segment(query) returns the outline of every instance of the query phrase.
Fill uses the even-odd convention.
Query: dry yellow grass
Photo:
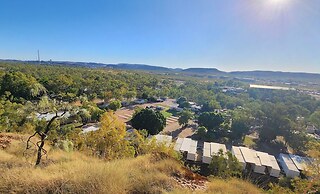
[[[165,157],[161,154],[155,155],[147,155],[129,159],[114,160],[109,162],[92,157],[90,157],[78,152],[67,153],[60,150],[50,150],[48,159],[44,159],[44,163],[41,167],[35,168],[29,161],[33,159],[26,160],[23,156],[23,152],[25,145],[22,141],[17,138],[17,140],[13,140],[11,145],[5,150],[0,150],[0,193],[114,193],[118,194],[125,193],[165,193],[169,192],[176,193],[195,193],[189,190],[180,190],[176,182],[170,177],[174,174],[185,174],[186,172],[181,163],[173,159]],[[227,181],[215,179],[210,182],[208,186],[208,190],[198,193],[259,193],[259,190],[249,183],[240,180],[234,179]]]
[[[175,184],[169,176],[173,173],[177,173],[184,170],[179,162],[169,158],[163,158],[153,155],[149,155],[128,159],[116,160],[109,162],[92,157],[90,157],[78,152],[67,153],[60,150],[50,150],[48,159],[44,159],[44,166],[35,168],[31,162],[33,158],[26,160],[23,156],[23,151],[26,145],[20,140],[12,140],[10,146],[4,150],[0,150],[0,193],[142,193],[160,193],[174,188]]]
[[[54,158],[51,164],[41,168],[35,168],[27,164],[23,165],[15,165],[12,167],[2,166],[0,177],[0,193],[55,193],[138,193],[142,192],[151,193],[156,193],[171,189],[175,186],[169,175],[175,171],[182,169],[179,163],[171,159],[166,159],[158,161],[153,161],[153,156],[149,155],[132,159],[126,159],[107,162],[93,158],[89,158],[78,153],[69,153],[65,155],[61,151],[51,152],[50,157]],[[9,161],[15,163],[20,159],[1,150],[0,155],[1,158],[0,163],[3,164]]]
[[[169,193],[172,194],[189,194],[193,193],[206,194],[234,194],[257,194],[264,193],[254,185],[250,183],[243,180],[237,179],[230,179],[226,180],[218,179],[213,179],[207,184],[208,188],[204,191],[196,191],[196,192],[184,189],[185,190],[178,189],[171,192]]]

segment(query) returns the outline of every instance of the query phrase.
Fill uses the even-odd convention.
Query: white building
[[[262,165],[259,158],[256,153],[256,151],[250,149],[245,147],[239,147],[244,159],[246,163],[246,167],[248,167],[251,171],[252,169],[255,173],[264,174],[265,174],[266,167]]]
[[[186,155],[187,160],[196,161],[197,159],[197,144],[198,142],[189,138],[178,138],[175,145],[174,149],[177,151],[179,151]]]
[[[277,162],[275,157],[271,155],[269,155],[271,163],[272,163],[272,167],[273,168],[269,169],[268,168],[270,175],[271,176],[278,178],[280,176],[280,172],[281,172],[280,168]]]
[[[237,159],[241,165],[242,165],[243,169],[244,170],[246,166],[246,163],[241,152],[239,147],[233,146],[232,147],[231,153],[237,158]]]
[[[95,131],[99,130],[100,126],[99,124],[89,124],[82,127],[82,129],[83,133],[92,132],[90,131]]]
[[[60,117],[61,116],[64,118],[69,118],[71,116],[70,112],[67,111],[65,114],[64,112],[60,111],[56,114],[57,113],[48,113],[44,114],[36,113],[37,120],[38,118],[39,120],[46,119],[44,120],[49,121],[54,117],[57,115]],[[62,115],[64,113],[63,117]]]
[[[304,171],[308,169],[308,165],[312,164],[311,163],[309,159],[305,157],[303,157],[296,155],[289,154],[289,156],[292,160],[295,165],[299,171]]]
[[[165,135],[161,135],[159,134],[154,136],[156,140],[157,143],[162,143],[166,145],[166,146],[170,146],[170,145],[172,142],[172,136]]]
[[[218,153],[220,149],[221,150],[222,150],[224,154],[227,152],[226,146],[223,144],[216,143],[212,143],[204,142],[204,146],[202,160],[203,163],[210,164],[212,159],[212,156]]]
[[[265,172],[270,172],[268,171],[272,169],[272,164],[273,166],[271,159],[270,161],[270,156],[269,154],[264,152],[256,151],[256,155],[257,155],[260,161],[261,165],[265,167]]]
[[[300,172],[295,165],[289,155],[285,154],[282,154],[282,152],[279,156],[279,161],[280,165],[285,173],[287,177],[291,178],[298,177],[300,174]]]

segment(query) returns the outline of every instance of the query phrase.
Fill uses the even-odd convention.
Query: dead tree
[[[52,119],[51,117],[50,121],[46,124],[44,131],[40,130],[36,130],[36,132],[28,138],[27,143],[26,150],[30,149],[31,148],[30,144],[31,142],[32,144],[31,139],[37,135],[39,136],[40,140],[35,144],[37,148],[37,159],[35,164],[37,167],[40,163],[42,158],[42,156],[47,154],[47,152],[44,148],[46,138],[51,129],[51,126],[55,120],[59,118],[64,116],[66,113],[66,111],[65,111],[60,115],[59,116],[57,111],[56,114]]]

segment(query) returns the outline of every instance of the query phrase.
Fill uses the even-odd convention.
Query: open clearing
[[[192,124],[187,127],[183,128],[178,124],[178,117],[176,116],[172,116],[172,115],[166,118],[167,123],[166,121],[167,126],[164,128],[163,133],[172,135],[174,137],[172,138],[181,137],[189,137],[193,135],[196,128]],[[140,107],[145,108],[149,106],[151,106],[155,107],[159,106],[163,107],[167,109],[176,104],[174,99],[167,99],[167,100],[163,102],[153,103],[147,103],[139,105],[135,105],[127,107],[121,108],[114,113],[118,116],[119,120],[126,123],[127,122],[131,119],[134,112],[135,108]]]

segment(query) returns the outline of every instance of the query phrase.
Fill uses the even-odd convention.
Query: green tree
[[[237,177],[241,176],[242,169],[241,165],[235,157],[236,156],[233,156],[231,152],[223,153],[223,150],[219,150],[219,152],[213,155],[212,158],[211,162],[209,165],[209,169],[211,174],[218,177],[225,178],[233,177]]]
[[[221,107],[219,103],[220,102],[215,101],[217,100],[212,100],[209,102],[205,102],[202,107],[201,110],[201,112],[212,112],[216,109],[221,109]]]
[[[180,117],[178,119],[179,125],[184,126],[186,126],[188,124],[189,120],[193,118],[193,113],[187,110],[185,110],[180,113]]]
[[[286,142],[292,149],[298,153],[304,152],[308,150],[308,141],[309,143],[311,139],[305,134],[305,133],[297,131],[291,131],[293,132],[288,132],[290,133],[286,136],[285,137]]]
[[[127,134],[125,124],[119,121],[116,115],[111,112],[107,112],[102,115],[101,120],[101,126],[98,131],[89,132],[86,137],[86,142],[85,142],[87,146],[90,150],[94,150],[93,154],[97,155],[102,158],[104,158],[108,160],[129,157],[134,157],[134,148],[130,144],[130,143],[126,138]]]
[[[34,77],[25,74],[20,72],[13,72],[11,73],[6,73],[2,79],[0,93],[3,94],[7,91],[10,92],[11,95],[17,99],[19,98],[23,98],[27,100],[30,100],[40,96],[46,93],[46,88],[39,83],[37,81]]]
[[[309,121],[313,124],[319,129],[320,129],[320,110],[316,111],[310,115]]]
[[[190,108],[190,104],[187,99],[186,97],[181,97],[179,98],[178,98],[176,102],[177,102],[180,108]]]
[[[114,101],[111,101],[108,107],[110,109],[114,111],[115,111],[120,108],[121,108],[121,101],[117,100],[112,100]]]
[[[59,103],[54,100],[49,100],[45,95],[38,104],[37,108],[36,109],[40,111],[50,112],[54,112],[55,114],[51,119],[47,121],[44,119],[40,120],[36,122],[36,126],[34,134],[30,136],[29,137],[27,141],[26,150],[30,149],[31,148],[30,144],[32,139],[37,135],[40,140],[35,145],[37,149],[37,157],[35,165],[39,165],[41,162],[42,157],[47,154],[47,152],[44,148],[46,140],[48,140],[49,135],[55,134],[59,128],[59,119],[61,119],[67,112],[69,108],[69,107],[64,104]]]
[[[89,111],[85,109],[82,109],[76,114],[79,115],[83,124],[84,124],[88,123],[91,119],[91,115]]]
[[[133,117],[131,120],[132,127],[139,130],[146,129],[150,135],[155,135],[162,131],[166,125],[166,119],[161,112],[152,110],[147,108],[148,109],[143,109],[133,115]]]
[[[202,139],[206,138],[207,134],[207,130],[206,127],[202,126],[200,126],[197,130],[196,134],[198,135],[200,139]]]
[[[187,98],[185,97],[180,97],[175,101],[179,104],[186,102],[187,102]]]
[[[212,112],[204,112],[199,116],[198,121],[199,125],[202,126],[206,127],[209,130],[213,130],[219,127],[224,121],[223,115]]]
[[[249,111],[246,109],[237,109],[232,112],[232,121],[230,130],[231,132],[229,135],[230,139],[233,140],[243,140],[245,136],[248,132],[250,129],[250,128],[252,121],[250,111]]]

